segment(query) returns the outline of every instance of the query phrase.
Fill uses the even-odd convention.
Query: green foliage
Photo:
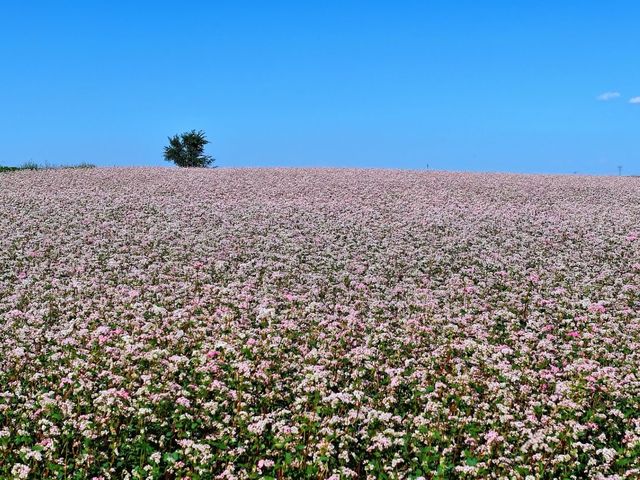
[[[69,169],[87,169],[96,168],[96,166],[97,165],[86,162],[82,162],[78,164],[62,165],[58,166],[60,167],[54,167],[52,168]]]
[[[204,147],[209,143],[203,131],[192,130],[169,138],[169,145],[164,148],[164,160],[173,162],[180,167],[206,167],[211,166],[215,159],[204,153]]]
[[[19,167],[0,166],[0,172],[10,172],[22,170],[41,170],[64,169],[83,169],[96,168],[96,165],[87,162],[83,162],[78,164],[69,164],[55,165],[47,163],[39,164],[33,161],[29,161],[24,163]]]
[[[30,160],[30,161],[24,163],[20,168],[24,170],[37,170],[40,168],[39,167],[37,163]]]

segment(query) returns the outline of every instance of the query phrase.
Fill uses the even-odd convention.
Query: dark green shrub
[[[164,160],[173,162],[180,167],[208,167],[214,162],[214,158],[204,153],[204,147],[209,143],[203,131],[192,130],[169,138],[169,145],[164,148]]]
[[[20,168],[24,170],[37,170],[40,168],[38,164],[37,163],[30,160],[30,161],[24,163]]]

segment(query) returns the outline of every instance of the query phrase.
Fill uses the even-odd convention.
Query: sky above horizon
[[[211,141],[208,150],[222,167],[269,166],[372,167],[451,170],[608,174],[640,174],[640,62],[638,58],[640,1],[552,1],[345,1],[301,2],[277,1],[152,2],[6,1],[0,5],[0,165],[19,165],[27,161],[55,164],[90,162],[101,166],[165,165],[161,153],[169,135],[192,129],[203,129]]]

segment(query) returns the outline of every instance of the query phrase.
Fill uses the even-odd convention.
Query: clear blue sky
[[[223,166],[320,166],[426,168],[436,169],[615,174],[620,164],[626,173],[640,173],[640,105],[629,102],[640,94],[640,4],[637,0],[411,1],[147,1],[4,1],[0,3],[0,164],[15,165],[30,160],[53,163],[93,162],[99,165],[163,165],[162,150],[168,135],[190,129],[204,129],[212,141],[209,150]],[[620,96],[607,101],[595,99],[604,92],[618,92]]]

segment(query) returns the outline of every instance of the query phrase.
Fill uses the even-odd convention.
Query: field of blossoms
[[[640,479],[640,179],[620,177],[540,176],[358,170],[266,169],[159,169],[27,170],[0,174],[0,478],[37,479],[467,479]]]

